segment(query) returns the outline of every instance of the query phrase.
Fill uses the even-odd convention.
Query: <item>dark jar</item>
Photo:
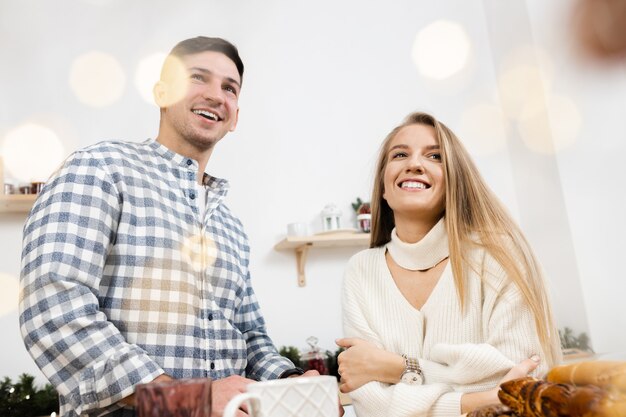
[[[318,342],[318,338],[312,336],[306,339],[306,340],[310,348],[301,355],[301,365],[304,371],[312,370],[316,370],[322,375],[329,375],[329,358],[327,354],[321,350],[317,344]]]

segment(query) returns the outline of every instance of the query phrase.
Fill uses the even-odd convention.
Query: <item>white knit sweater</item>
[[[482,391],[493,388],[513,365],[535,354],[542,356],[542,361],[534,374],[541,375],[547,370],[538,338],[533,316],[523,300],[517,287],[507,279],[501,266],[481,250],[474,251],[472,258],[478,267],[476,272],[468,268],[466,313],[462,314],[449,262],[426,303],[418,310],[407,301],[395,284],[385,261],[385,246],[359,252],[350,259],[345,275],[342,297],[344,330],[346,337],[359,337],[374,343],[385,350],[418,358],[425,377],[425,385],[413,386],[402,383],[393,385],[377,382],[371,382],[350,393],[358,417],[445,416],[461,415],[460,400],[463,393]]]

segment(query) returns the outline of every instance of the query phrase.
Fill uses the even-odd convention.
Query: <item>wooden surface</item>
[[[370,233],[362,233],[355,231],[338,231],[330,233],[328,232],[310,236],[288,236],[279,242],[274,247],[275,250],[294,250],[296,256],[297,276],[298,285],[302,287],[306,286],[306,281],[305,266],[309,248],[320,248],[349,247],[360,246],[364,248],[368,246],[370,241]]]
[[[366,247],[369,245],[370,237],[370,233],[350,232],[340,232],[336,233],[332,233],[307,236],[287,236],[273,247],[277,250],[295,249],[302,246],[319,247],[340,247],[361,246]]]
[[[25,213],[29,212],[37,197],[38,196],[33,194],[29,195],[14,194],[8,195],[0,194],[0,213]]]
[[[1,155],[0,157],[0,213],[25,213],[29,212],[36,199],[37,195],[28,195],[14,194],[4,195],[4,165]]]
[[[339,398],[340,404],[344,406],[347,405],[351,405],[352,403],[352,401],[348,394],[345,394],[340,392],[339,394]]]

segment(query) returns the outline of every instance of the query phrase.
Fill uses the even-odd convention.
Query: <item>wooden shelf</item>
[[[298,286],[306,286],[305,265],[308,251],[311,247],[322,248],[347,247],[368,247],[370,240],[370,233],[346,232],[338,232],[336,233],[329,233],[310,236],[301,236],[295,237],[289,236],[277,243],[274,247],[275,250],[295,250],[298,275]]]
[[[24,195],[14,194],[8,195],[0,194],[0,213],[28,213],[32,207],[37,197],[38,196],[33,194],[29,195]]]
[[[37,197],[35,194],[4,194],[4,166],[1,154],[0,156],[0,214],[5,213],[28,213],[33,205]]]

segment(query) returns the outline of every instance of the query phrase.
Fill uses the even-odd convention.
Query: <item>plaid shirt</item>
[[[248,241],[240,222],[223,203],[228,187],[226,180],[207,177],[207,210],[203,220],[196,193],[197,162],[174,153],[153,139],[142,143],[104,142],[74,153],[50,179],[33,208],[25,225],[21,275],[20,324],[26,347],[42,371],[60,393],[61,416],[124,414],[116,402],[133,393],[135,384],[148,382],[164,372],[175,378],[208,377],[217,379],[236,374],[259,380],[274,379],[293,367],[292,363],[278,354],[265,329],[265,324],[250,282]]]

